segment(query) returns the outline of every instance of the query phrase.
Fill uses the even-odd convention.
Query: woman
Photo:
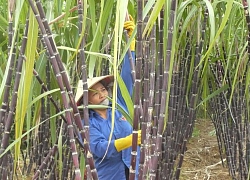
[[[115,110],[115,119],[113,132],[112,137],[110,143],[109,141],[112,125],[112,108],[101,108],[99,109],[89,109],[89,117],[90,149],[93,155],[99,179],[102,180],[124,180],[129,179],[129,170],[131,158],[132,132],[133,131],[132,127],[119,110]],[[109,76],[104,76],[88,79],[88,98],[89,104],[94,105],[103,105],[112,106],[108,98],[108,84],[112,83],[113,79],[113,75],[107,75]],[[131,96],[132,95],[133,83],[129,58],[128,52],[124,59],[121,72],[121,76]],[[134,26],[133,20],[130,15],[130,21],[125,21],[124,28],[128,31],[128,35],[131,36]],[[117,103],[121,106],[128,112],[126,104],[122,96],[120,88],[118,88],[117,97]],[[82,81],[80,81],[78,87],[76,97],[77,104],[82,101]],[[130,47],[131,53],[132,51],[133,61],[135,58],[135,40],[133,40]],[[138,144],[142,143],[141,142],[141,131],[138,131]],[[137,170],[138,168],[139,160],[140,155],[138,146],[137,163]]]

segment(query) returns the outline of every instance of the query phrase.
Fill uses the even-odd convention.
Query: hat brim
[[[115,79],[114,78],[113,75],[105,75],[107,76],[103,76],[95,77],[87,79],[87,81],[88,89],[89,89],[95,85],[96,83],[100,82],[105,86],[106,86],[111,82]],[[78,82],[77,91],[75,96],[75,100],[78,106],[79,105],[82,103],[80,102],[83,96],[83,84],[82,80],[79,80]]]

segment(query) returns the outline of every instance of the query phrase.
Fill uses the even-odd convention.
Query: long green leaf
[[[22,134],[24,121],[25,121],[25,117],[28,109],[27,108],[30,98],[31,100],[32,94],[31,86],[33,75],[33,71],[35,60],[36,47],[37,43],[38,33],[38,25],[35,17],[33,13],[30,10],[29,26],[27,46],[25,67],[25,71],[23,71],[23,84],[20,83],[20,88],[21,86],[22,90],[19,89],[18,95],[19,93],[18,103],[19,105],[16,110],[17,111],[16,116],[15,136],[16,140]],[[20,152],[20,147],[21,143],[19,142],[18,142],[15,147],[15,158],[16,162],[19,156]],[[27,119],[27,123],[31,123],[30,119]]]

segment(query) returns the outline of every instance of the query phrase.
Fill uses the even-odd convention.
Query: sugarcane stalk
[[[47,22],[44,18],[42,22],[41,16],[38,13],[32,1],[33,0],[29,0],[29,3],[32,10],[35,15],[36,18],[40,29],[43,36],[44,42],[46,46],[45,47],[48,52],[50,56],[50,61],[57,79],[58,84],[61,91],[62,98],[64,107],[66,108],[65,116],[67,120],[69,137],[70,137],[70,145],[72,153],[72,159],[74,163],[76,176],[76,179],[81,179],[81,175],[79,167],[78,157],[78,153],[77,153],[74,135],[74,132],[72,123],[72,119],[70,115],[70,109],[69,104],[67,99],[62,76],[61,72],[59,68],[58,62],[55,57],[58,57],[58,52],[55,52],[52,47],[51,42],[44,26],[43,22]],[[39,5],[38,8],[41,12],[41,8]],[[71,93],[73,92],[68,92]]]
[[[188,80],[187,78],[190,69],[191,55],[190,55],[192,50],[190,41],[191,41],[190,35],[187,31],[186,37],[187,35],[187,42],[185,46],[185,49],[183,53],[183,56],[180,57],[180,63],[178,77],[179,81],[178,82],[178,89],[177,96],[178,102],[176,106],[176,115],[175,119],[176,119],[175,125],[174,136],[175,141],[174,146],[175,152],[174,159],[175,161],[180,153],[183,140],[183,134],[182,134],[185,129],[185,114],[187,107],[185,101],[186,92],[187,88],[186,88]]]
[[[144,154],[144,159],[141,160],[142,156],[140,158],[140,164],[139,179],[146,179],[147,174],[149,171],[149,166],[143,166],[143,164],[149,164],[151,155],[150,149],[151,139],[151,132],[152,128],[151,124],[153,119],[153,112],[155,88],[155,78],[156,62],[156,58],[157,54],[156,49],[156,25],[154,24],[151,32],[150,35],[149,45],[150,49],[149,61],[151,65],[149,69],[149,92],[148,107],[147,111],[145,108],[144,112],[148,114],[147,118],[145,118],[145,122],[146,126],[145,133],[146,135],[142,142],[143,142],[144,150],[145,156]],[[144,133],[144,130],[141,131]]]
[[[41,1],[36,1],[37,6],[41,17],[43,19],[44,31],[48,33],[48,42],[45,41],[46,42],[46,46],[50,41],[51,45],[49,49],[50,52],[50,49],[52,54],[54,53],[56,63],[55,61],[54,63],[56,64],[57,62],[58,68],[58,70],[60,73],[65,86],[68,93],[69,98],[71,106],[72,106],[75,120],[76,124],[80,130],[80,133],[82,137],[82,139],[86,139],[88,133],[85,129],[84,131],[83,125],[81,121],[80,113],[79,113],[73,94],[66,72],[63,65],[56,47],[54,40],[53,40],[51,31],[47,21],[45,17],[44,11],[40,2]],[[93,164],[93,158],[92,156],[88,156],[89,163],[92,164]],[[87,148],[88,149],[84,152],[89,152],[89,145],[88,143],[89,141],[84,142],[87,143],[85,148]],[[93,173],[96,176],[93,178],[97,177],[97,174],[94,170]],[[76,162],[76,155],[74,155],[73,158]],[[78,169],[75,171],[79,174],[80,173],[79,169]]]
[[[39,168],[36,172],[32,179],[34,180],[38,178],[39,176],[39,175],[46,165],[49,160],[49,158],[54,157],[54,156],[58,149],[57,150],[57,145],[53,146],[50,150],[48,154],[50,155],[46,156],[46,157],[43,162],[42,162],[40,167]]]
[[[69,171],[70,167],[70,164],[69,163],[71,159],[70,155],[69,151],[70,153],[70,149],[68,148],[66,148],[65,156],[66,155],[65,157],[64,155],[63,164],[64,164],[63,168],[62,177],[64,177],[65,180],[66,178],[67,180]]]
[[[15,4],[13,0],[12,1],[8,1],[8,13],[9,11],[8,18],[9,21],[8,26],[8,58],[10,55],[10,64],[8,72],[4,90],[3,98],[0,110],[0,138],[2,138],[2,134],[4,131],[4,127],[6,119],[5,118],[6,112],[8,111],[9,105],[9,97],[11,85],[12,76],[15,63],[16,55],[16,51],[15,44],[13,48],[12,54],[10,54],[12,43],[12,42],[16,40],[13,39],[13,9]]]
[[[235,158],[237,155],[235,149],[236,151],[236,146],[232,146],[236,144],[236,140],[238,138],[237,143],[239,147],[239,165],[240,169],[242,169],[240,172],[240,176],[244,176],[246,177],[245,171],[247,171],[245,160],[242,160],[243,154],[240,133],[239,124],[237,121],[237,116],[235,112],[234,111],[235,108],[230,107],[230,106],[227,99],[227,95],[229,92],[224,93],[223,91],[221,94],[221,98],[220,102],[222,106],[222,109],[221,109],[223,117],[223,121],[219,121],[219,125],[220,123],[222,127],[222,133],[224,138],[224,142],[226,149],[227,159],[229,166],[230,174],[231,176],[236,178],[236,175],[237,161]],[[224,79],[224,72],[223,67],[220,61],[217,61],[217,69],[218,75],[216,77],[216,72],[212,69],[213,74],[216,80],[218,87],[222,87],[222,79]],[[227,119],[229,118],[230,116],[232,119],[232,123],[229,123]],[[230,87],[230,80],[225,79],[227,80]],[[232,104],[234,104],[234,100],[232,100]],[[236,133],[236,137],[235,136]]]
[[[149,102],[149,60],[150,56],[149,41],[149,37],[145,37],[143,40],[144,47],[143,52],[144,56],[143,73],[144,74],[142,82],[142,99],[143,99],[142,103],[143,108],[143,112],[145,112],[144,117],[140,123],[141,125],[141,142],[143,142],[140,147],[140,152],[139,171],[139,175],[138,179],[143,179],[143,173],[145,157],[145,146],[144,141],[146,138],[147,120],[148,122],[149,116],[148,112]],[[145,25],[146,24],[148,20],[148,16],[146,16],[144,20]],[[147,1],[144,2],[147,3]]]
[[[198,85],[200,74],[201,65],[200,67],[198,66],[200,63],[201,55],[203,47],[205,36],[206,25],[208,17],[208,10],[206,6],[204,17],[204,20],[202,26],[201,33],[201,37],[198,36],[198,41],[196,46],[194,66],[194,72],[192,81],[191,92],[190,91],[191,94],[188,113],[188,118],[189,118],[187,127],[185,130],[184,134],[184,138],[181,151],[181,156],[179,161],[178,168],[175,174],[175,176],[178,180],[180,174],[180,170],[182,165],[185,149],[186,150],[187,139],[191,136],[194,124],[194,122],[196,114],[195,107],[197,102],[197,98],[199,91]]]
[[[14,44],[13,41],[15,41],[13,38],[13,31],[14,33],[13,26],[13,14],[15,2],[12,0],[13,1],[8,1],[8,19],[9,23],[8,28],[8,57],[10,57],[10,64],[8,72],[4,90],[2,103],[0,109],[0,142],[2,141],[5,125],[6,118],[9,110],[9,96],[11,87],[11,83],[14,67],[16,56],[16,49],[15,44],[13,48],[12,54],[10,54],[12,44]],[[11,169],[7,170],[8,164],[8,158],[12,155],[8,152],[3,158],[3,164],[1,164],[0,169],[0,173],[2,177],[2,179],[7,179],[8,174],[9,172],[7,171],[12,171]]]
[[[245,81],[246,79],[246,73],[248,72],[250,64],[250,21],[249,10],[249,6],[247,0],[242,0],[242,2],[244,10],[247,26],[248,34],[247,39],[248,43],[247,50],[248,55],[247,68],[245,71],[244,75],[243,76]],[[250,166],[250,144],[249,127],[249,123],[250,122],[246,121],[246,129],[248,130],[246,138],[246,154],[247,170],[248,174],[249,174]],[[248,117],[249,113],[247,111],[246,114],[246,119],[248,119],[249,115]],[[249,102],[248,98],[246,98],[247,103]],[[249,93],[249,89],[248,87],[248,91]],[[241,88],[244,89],[246,88]],[[248,176],[249,179],[249,175]]]
[[[222,133],[222,129],[220,125],[220,121],[219,117],[220,111],[219,113],[219,108],[217,108],[217,99],[212,99],[210,103],[209,101],[209,105],[211,106],[211,110],[215,111],[214,112],[213,114],[209,113],[210,119],[212,120],[212,124],[213,122],[215,128],[216,134],[219,150],[221,160],[223,168],[224,166],[225,168],[224,164],[223,157],[222,159],[223,149],[223,145],[222,141],[223,141]],[[208,86],[211,94],[213,92],[212,81],[210,78],[208,81]],[[214,69],[211,62],[209,64],[211,70],[214,71]]]
[[[170,69],[171,53],[172,47],[172,43],[173,33],[175,18],[175,11],[177,4],[176,0],[172,0],[171,3],[169,20],[168,29],[168,38],[165,62],[164,70],[163,75],[163,82],[161,99],[160,112],[158,122],[157,134],[156,141],[156,146],[153,153],[155,157],[152,163],[152,168],[149,177],[153,179],[156,177],[156,170],[160,154],[161,154],[161,145],[163,141],[162,142],[164,127],[164,122],[166,110],[166,105],[168,104],[167,99],[168,101],[168,86],[170,81],[171,83],[171,79],[170,75],[173,74],[169,71]]]
[[[145,112],[144,117],[144,121],[141,122],[142,138],[139,167],[139,175],[138,179],[146,179],[146,176],[149,170],[148,171],[148,166],[145,164],[149,164],[150,154],[151,124],[152,117],[153,113],[153,107],[152,107],[154,102],[153,97],[154,99],[154,90],[155,76],[154,72],[155,70],[156,48],[156,44],[155,37],[156,39],[155,25],[154,25],[149,37],[145,37],[144,46],[145,44],[144,54],[144,66],[143,93],[143,99],[144,97],[143,104],[143,112]],[[145,25],[148,21],[148,15],[147,15],[144,20]],[[146,0],[145,3],[146,5],[148,1]],[[152,51],[150,51],[150,46],[152,49]]]
[[[154,110],[152,128],[152,133],[151,138],[152,136],[151,143],[151,148],[150,152],[149,165],[148,170],[149,168],[149,175],[152,179],[156,178],[156,169],[151,169],[154,168],[156,162],[157,164],[157,155],[158,154],[154,153],[156,148],[156,142],[157,136],[158,122],[160,109],[161,97],[163,81],[163,53],[163,43],[164,29],[163,31],[164,25],[164,8],[160,11],[159,22],[159,28],[158,32],[159,32],[158,49],[158,58],[156,64],[157,64],[156,69],[155,95],[154,104]]]
[[[136,162],[137,152],[137,144],[139,125],[139,120],[144,117],[140,117],[141,113],[140,102],[141,102],[140,98],[141,86],[141,78],[142,80],[141,72],[142,66],[143,52],[142,47],[143,49],[142,29],[143,31],[143,14],[142,16],[144,1],[142,0],[138,0],[137,3],[137,35],[136,39],[137,43],[136,50],[136,59],[135,74],[134,93],[135,91],[134,100],[134,108],[133,129],[132,142],[131,161],[131,165],[129,169],[129,179],[135,179],[136,172],[135,169],[137,161]]]
[[[93,178],[94,179],[98,179],[97,172],[96,168],[95,167],[92,154],[90,153],[89,142],[89,121],[88,102],[88,94],[87,75],[87,70],[85,55],[84,51],[85,39],[83,38],[81,40],[79,51],[79,57],[81,61],[82,64],[81,64],[83,88],[83,114],[84,126],[82,130],[84,134],[84,148],[85,154],[84,152],[85,158],[86,159],[87,157],[88,161],[87,164],[91,170],[91,174]],[[78,1],[78,13],[79,25],[78,23],[79,29],[79,37],[83,37],[82,35],[84,32],[82,28],[83,14],[83,6],[82,1]]]
[[[26,49],[27,40],[28,28],[29,23],[27,18],[26,23],[25,30],[22,43],[20,50],[20,52],[17,60],[17,64],[15,80],[12,96],[10,106],[10,108],[7,114],[6,115],[7,118],[5,122],[4,133],[1,142],[0,154],[3,154],[8,145],[10,134],[11,126],[12,126],[15,113],[17,101],[17,95],[20,81],[21,77],[21,73],[23,62],[25,49]],[[0,158],[0,165],[2,166],[4,165],[4,161],[3,160],[5,155],[4,154],[2,158]],[[3,166],[2,168],[4,168]]]

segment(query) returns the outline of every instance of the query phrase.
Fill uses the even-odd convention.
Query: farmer
[[[110,143],[109,141],[112,125],[112,108],[101,108],[99,109],[89,109],[89,125],[90,145],[90,149],[93,155],[99,179],[102,180],[124,180],[129,179],[129,170],[131,158],[132,134],[133,129],[129,122],[126,119],[119,110],[115,110],[115,119],[113,132]],[[112,106],[108,98],[108,85],[113,82],[113,75],[106,75],[108,76],[95,77],[88,80],[88,103],[91,105],[101,105]],[[121,71],[121,76],[131,96],[132,95],[133,83],[128,52],[124,59]],[[132,18],[130,15],[130,21],[124,22],[124,27],[127,31],[130,38],[135,26]],[[126,104],[122,96],[120,88],[118,88],[117,95],[117,102],[122,108],[128,112]],[[82,81],[79,81],[76,97],[77,104],[80,105],[82,101],[83,92],[82,87]],[[130,48],[134,61],[135,57],[134,51],[135,49],[135,39],[133,39]],[[138,131],[138,144],[141,144],[141,131]],[[138,170],[139,158],[139,147],[137,147],[137,168]]]

